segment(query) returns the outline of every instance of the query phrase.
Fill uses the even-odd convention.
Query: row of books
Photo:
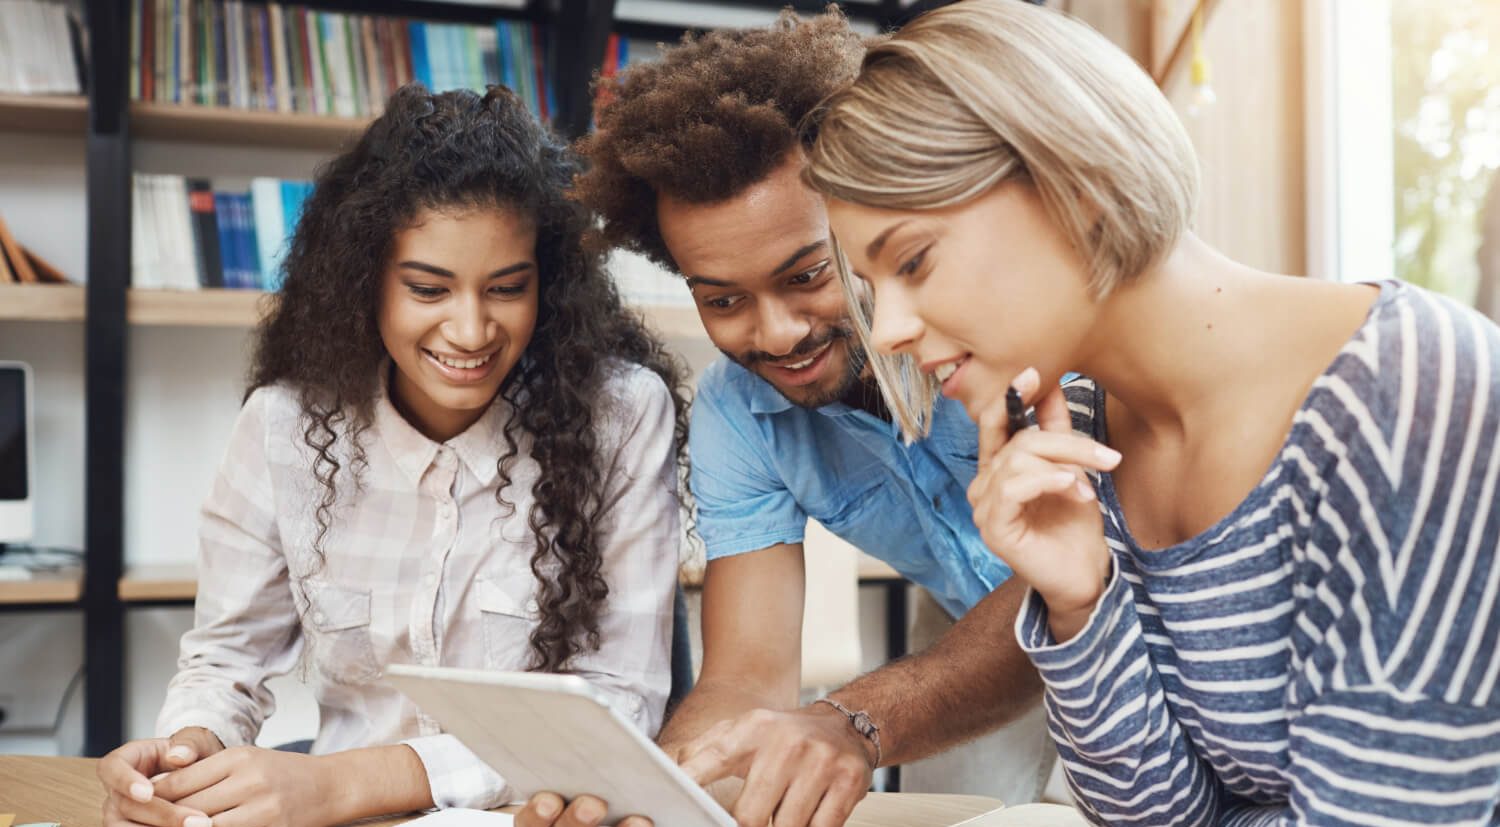
[[[299,6],[236,0],[132,0],[130,26],[131,71],[130,94],[135,100],[354,117],[376,116],[394,90],[414,80],[434,90],[465,88],[483,91],[487,84],[503,84],[515,91],[544,119],[556,110],[545,29],[525,22],[501,21],[491,25],[436,23],[385,16],[322,11]]]
[[[133,200],[131,283],[133,287],[189,290],[216,287],[275,291],[279,288],[287,246],[312,187],[311,182],[255,177],[246,192],[215,190],[209,180],[175,175],[138,173],[134,175]],[[626,302],[655,305],[687,305],[693,302],[679,277],[634,254],[616,250],[608,265]],[[0,226],[0,248],[5,238]]]
[[[83,87],[82,47],[78,22],[62,4],[38,0],[0,0],[0,93],[35,94],[79,94]]]
[[[311,182],[255,177],[248,191],[216,191],[209,180],[175,175],[136,173],[133,181],[131,285],[137,287],[194,290],[203,287],[279,290],[284,257],[303,204],[312,191]]]

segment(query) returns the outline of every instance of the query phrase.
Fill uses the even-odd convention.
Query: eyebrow
[[[810,253],[827,245],[827,240],[818,240],[805,245],[800,248],[770,272],[772,277],[784,272]],[[686,284],[690,289],[699,285],[714,287],[731,287],[735,286],[731,281],[698,275],[685,277]]]
[[[416,261],[403,261],[398,263],[399,267],[420,271],[436,276],[448,278],[456,278],[455,274],[451,271],[428,263]],[[492,272],[487,276],[486,280],[503,277],[535,268],[533,262],[525,261],[510,265]]]
[[[866,258],[872,261],[877,258],[881,250],[894,232],[909,223],[910,219],[899,222],[887,228],[874,238],[866,248]]]

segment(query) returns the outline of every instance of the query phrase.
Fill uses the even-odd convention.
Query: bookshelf
[[[130,567],[120,579],[118,585],[119,599],[127,603],[165,603],[190,604],[195,599],[197,590],[196,567],[191,564],[174,565],[169,564]]]
[[[81,135],[85,128],[88,109],[87,97],[79,96],[38,96],[7,94],[0,94],[0,130],[7,131]]]
[[[126,320],[130,325],[234,328],[255,326],[274,300],[273,296],[262,291],[206,288],[194,291],[130,288],[126,292]],[[86,289],[78,285],[0,285],[0,321],[80,322],[86,319]],[[671,341],[701,337],[702,329],[696,309],[689,305],[635,305],[635,309],[656,332]]]
[[[135,101],[130,104],[130,124],[135,137],[157,140],[245,146],[309,149],[334,151],[361,132],[373,119],[238,110],[220,107],[195,106]]]
[[[0,96],[0,131],[65,135],[86,139],[86,285],[0,285],[0,321],[83,323],[85,332],[85,565],[77,571],[0,585],[0,609],[82,609],[87,671],[84,752],[97,757],[118,745],[124,736],[125,611],[130,607],[190,604],[197,589],[190,567],[145,567],[124,571],[125,428],[128,354],[131,326],[246,327],[253,325],[268,302],[263,292],[233,290],[169,291],[130,288],[133,143],[140,139],[241,148],[283,148],[332,152],[365,127],[369,119],[231,110],[130,100],[130,4],[124,0],[82,0],[90,81],[87,96]],[[616,20],[616,0],[311,0],[307,5],[326,10],[466,22],[521,19],[548,24],[556,56],[554,129],[569,137],[581,136],[589,127],[592,98],[589,87],[612,30],[670,42],[699,24],[657,17],[648,22]],[[882,30],[941,0],[880,0],[874,3],[843,3],[850,16]],[[702,337],[700,322],[692,306],[637,307],[650,325],[667,338]],[[776,11],[786,0],[705,0],[709,3]],[[819,11],[825,0],[791,0],[800,11]]]
[[[84,575],[82,567],[71,567],[60,571],[37,573],[27,580],[0,580],[0,606],[11,607],[69,606],[77,603],[82,595]]]
[[[131,288],[127,294],[126,317],[130,324],[158,326],[223,327],[252,327],[273,304],[272,295],[261,291],[232,289],[204,289],[196,291],[183,291]]]
[[[85,290],[82,286],[53,284],[0,285],[0,320],[19,321],[79,322],[85,319]]]

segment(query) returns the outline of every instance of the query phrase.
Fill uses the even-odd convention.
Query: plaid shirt
[[[229,746],[251,744],[275,705],[266,680],[300,666],[321,707],[315,754],[402,741],[420,755],[437,806],[492,807],[514,797],[503,779],[380,678],[385,664],[404,663],[521,671],[530,664],[529,635],[539,621],[536,579],[529,568],[536,541],[528,524],[539,467],[530,455],[530,439],[520,433],[503,506],[496,498],[497,464],[510,405],[499,400],[475,425],[443,445],[413,429],[381,394],[371,428],[361,437],[367,460],[357,495],[341,497],[318,559],[314,511],[321,496],[295,391],[281,386],[258,389],[243,406],[203,514],[195,627],[182,638],[178,668],[156,726],[163,736],[188,726],[205,726]],[[604,478],[605,517],[597,530],[609,596],[599,619],[601,649],[575,658],[570,668],[604,691],[618,711],[653,736],[662,722],[669,681],[669,647],[680,538],[671,399],[660,379],[632,365],[612,373],[596,415]],[[347,440],[341,442],[339,490],[353,491]]]

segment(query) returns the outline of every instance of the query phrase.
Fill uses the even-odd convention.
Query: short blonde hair
[[[1093,29],[1059,12],[1013,0],[964,0],[923,15],[867,53],[857,79],[814,111],[803,128],[809,143],[805,179],[818,192],[848,202],[890,209],[937,209],[965,202],[1006,181],[1023,180],[1034,186],[1048,214],[1087,261],[1091,292],[1098,298],[1162,260],[1190,226],[1198,197],[1198,165],[1189,137],[1167,100],[1136,62]],[[872,356],[880,382],[908,434],[922,433],[936,390],[910,367]]]

